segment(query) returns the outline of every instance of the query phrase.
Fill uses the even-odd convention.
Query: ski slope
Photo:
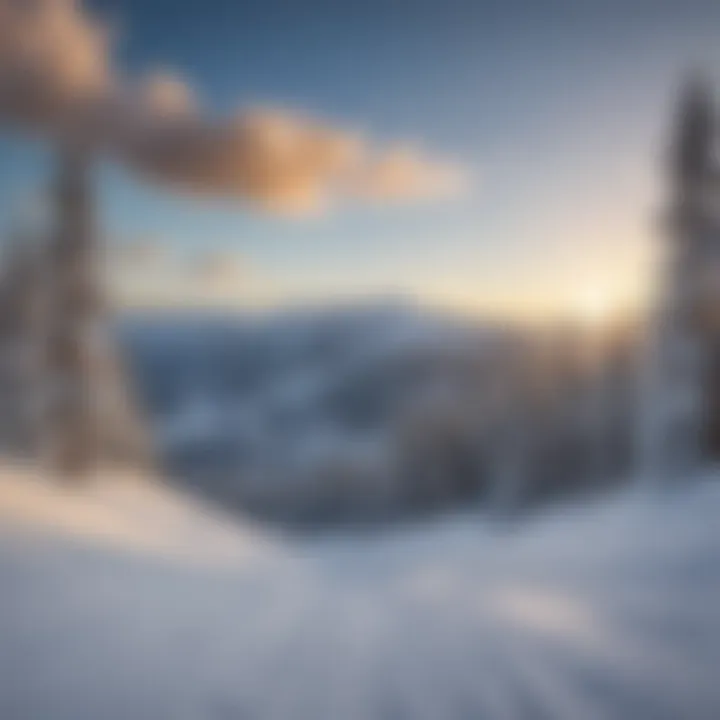
[[[702,480],[661,496],[630,492],[590,509],[559,509],[513,526],[467,514],[381,532],[325,535],[299,540],[273,535],[249,523],[235,523],[159,485],[133,478],[107,477],[87,490],[61,490],[20,470],[2,468],[0,474],[0,714],[1,720],[229,720],[276,718],[299,720],[497,719],[714,718],[720,717],[720,483]]]

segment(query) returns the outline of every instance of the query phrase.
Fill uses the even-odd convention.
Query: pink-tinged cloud
[[[243,112],[229,119],[213,119],[201,108],[185,81],[168,72],[156,73],[132,85],[113,68],[111,35],[105,26],[85,14],[77,0],[0,0],[0,121],[55,137],[83,143],[94,151],[109,154],[142,175],[166,187],[203,195],[245,199],[272,211],[291,213],[317,212],[341,196],[372,201],[425,200],[454,193],[463,185],[461,172],[449,164],[436,162],[411,149],[378,150],[358,135],[291,112],[265,109]]]

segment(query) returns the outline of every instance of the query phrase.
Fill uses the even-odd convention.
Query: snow
[[[565,507],[515,523],[488,520],[471,513],[380,531],[331,533],[303,538],[276,535],[250,522],[234,522],[158,484],[137,478],[111,477],[85,488],[58,488],[19,469],[0,470],[0,716],[4,720],[146,720],[277,718],[329,720],[584,718],[717,718],[720,705],[720,482],[699,480],[660,496],[630,491],[590,508]]]

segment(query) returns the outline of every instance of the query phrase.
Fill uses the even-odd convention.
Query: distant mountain
[[[119,331],[169,474],[226,505],[284,520],[311,522],[381,518],[433,510],[447,505],[501,498],[497,486],[506,471],[504,455],[534,454],[521,459],[536,466],[532,471],[548,487],[560,484],[553,466],[578,476],[577,454],[584,447],[575,435],[585,432],[577,381],[537,402],[535,386],[540,366],[527,349],[538,350],[527,333],[430,312],[400,303],[375,304],[233,316],[203,313],[170,313],[123,318]],[[559,372],[569,373],[570,343],[566,338],[559,353],[567,358],[546,372],[557,384]],[[535,495],[534,484],[523,478],[518,493]]]

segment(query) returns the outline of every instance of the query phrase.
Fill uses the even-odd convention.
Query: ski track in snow
[[[468,514],[383,532],[292,540],[269,535],[250,523],[233,523],[166,489],[143,481],[114,478],[84,491],[61,491],[20,472],[0,469],[0,719],[5,720],[234,720],[274,718],[300,720],[501,720],[565,718],[569,720],[720,718],[720,484],[712,479],[657,497],[632,492],[589,508],[557,509],[516,525],[493,523]]]

